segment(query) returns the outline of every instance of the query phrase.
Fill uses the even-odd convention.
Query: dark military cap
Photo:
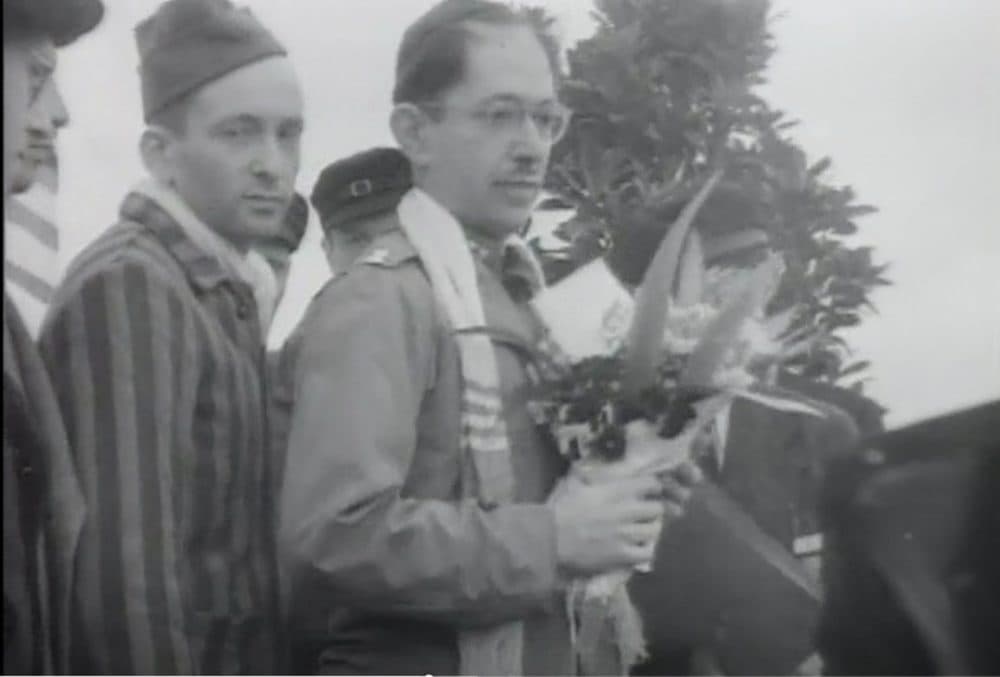
[[[300,193],[295,193],[287,212],[278,238],[293,252],[297,250],[307,229],[309,214],[309,208],[306,199]]]
[[[320,217],[324,232],[332,230],[351,230],[354,225],[367,217],[395,209],[403,195],[412,187],[412,175],[409,160],[402,152],[394,148],[383,147],[368,150],[330,164],[321,173],[312,192],[311,200]]]
[[[154,14],[137,25],[135,31],[140,60],[140,74],[144,115],[147,122],[158,112],[179,98],[239,68],[269,57],[286,55],[287,51],[267,29],[245,8],[237,8],[228,0],[167,0]]]
[[[104,15],[104,7],[101,0],[3,0],[3,18],[5,33],[34,32],[49,36],[57,47],[65,46],[95,28]]]

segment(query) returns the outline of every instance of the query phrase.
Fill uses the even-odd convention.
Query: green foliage
[[[864,310],[873,310],[868,296],[874,287],[889,283],[883,276],[886,266],[875,264],[870,247],[852,247],[843,239],[857,231],[856,220],[877,210],[857,202],[852,188],[831,186],[823,178],[832,161],[827,157],[809,166],[804,152],[787,137],[786,130],[794,124],[755,93],[774,48],[768,29],[769,0],[596,0],[597,32],[569,51],[569,73],[562,96],[576,114],[567,137],[555,148],[548,189],[557,197],[549,206],[572,206],[577,212],[556,231],[567,246],[546,256],[547,272],[555,279],[602,253],[626,284],[637,284],[666,229],[713,169],[723,168],[725,178],[702,209],[696,224],[711,258],[739,263],[757,236],[784,256],[788,269],[771,309],[799,308],[793,330],[810,327],[825,337],[792,368],[810,378],[833,382],[848,376],[858,379],[866,363],[847,364],[849,349],[837,331],[860,324]]]

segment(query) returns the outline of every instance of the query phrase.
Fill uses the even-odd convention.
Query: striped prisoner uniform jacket
[[[62,273],[59,255],[59,232],[56,223],[56,200],[58,184],[57,158],[53,155],[51,162],[37,167],[34,182],[28,190],[21,194],[9,197],[5,202],[5,259],[4,274],[7,293],[16,306],[32,338],[37,339],[44,318]]]
[[[110,674],[199,674],[270,673],[277,669],[276,629],[278,588],[274,544],[273,484],[264,393],[264,350],[254,296],[250,286],[226,272],[219,260],[198,249],[179,226],[155,201],[131,192],[121,208],[121,221],[78,256],[57,292],[41,338],[79,472],[89,514],[80,545],[74,670]]]
[[[68,674],[69,613],[75,557],[86,509],[65,436],[59,408],[45,366],[16,308],[5,293],[3,307],[3,568],[4,614],[3,658],[4,674]]]

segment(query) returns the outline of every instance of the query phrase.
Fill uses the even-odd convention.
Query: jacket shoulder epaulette
[[[401,231],[393,231],[376,236],[365,250],[356,258],[355,265],[366,266],[372,266],[384,268],[397,268],[406,262],[418,258],[418,254],[413,246]]]

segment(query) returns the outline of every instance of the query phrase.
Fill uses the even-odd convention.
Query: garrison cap
[[[158,112],[179,98],[239,68],[270,57],[287,55],[287,49],[245,8],[237,8],[228,0],[168,0],[152,15],[138,24],[135,33],[140,60],[139,70],[141,83],[144,118],[147,122]]]
[[[312,192],[311,201],[319,215],[324,232],[332,230],[349,231],[355,224],[368,217],[384,212],[394,210],[403,196],[412,186],[412,175],[409,160],[402,152],[395,148],[379,147],[356,154],[328,165],[321,173]]]
[[[3,0],[3,20],[5,32],[12,31],[36,32],[49,36],[57,47],[65,46],[95,28],[104,16],[104,6],[101,0]]]

